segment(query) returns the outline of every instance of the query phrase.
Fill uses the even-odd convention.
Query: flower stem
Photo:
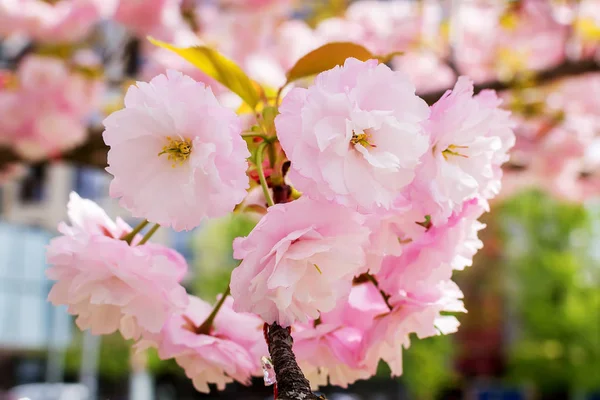
[[[242,138],[258,138],[256,137],[263,139],[263,141],[267,142],[271,142],[273,139],[264,134],[260,133],[248,132],[249,133],[245,133],[241,134]]]
[[[268,142],[264,141],[266,142],[261,143],[258,148],[256,154],[256,165],[259,177],[260,183],[262,187],[265,198],[269,207],[274,205],[274,203],[268,187],[264,173],[263,165],[263,161],[264,151],[268,144]]]
[[[213,324],[215,318],[226,299],[230,293],[230,288],[228,284],[226,291],[222,295],[218,302],[214,307],[211,313],[206,319],[196,330],[196,334],[204,334],[208,335]]]
[[[270,168],[274,169],[276,160],[277,157],[274,144],[271,141],[268,146],[268,153],[270,165]]]
[[[148,220],[143,220],[145,221],[140,222],[131,232],[121,238],[121,240],[125,240],[129,245],[135,237],[149,222]]]
[[[142,245],[146,243],[153,235],[158,229],[161,226],[158,224],[154,224],[154,226],[146,233],[142,239],[138,244],[138,245]]]

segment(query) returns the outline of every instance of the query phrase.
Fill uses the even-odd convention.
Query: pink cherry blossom
[[[499,193],[501,173],[500,165],[508,159],[507,152],[514,143],[514,135],[508,113],[498,109],[499,101],[493,92],[487,91],[473,97],[473,84],[467,77],[460,77],[452,91],[447,91],[442,98],[431,107],[431,115],[425,126],[431,137],[430,151],[426,153],[414,184],[411,188],[411,200],[423,208],[423,214],[431,215],[434,224],[444,221],[454,211],[459,210],[465,200],[476,197],[489,198]]]
[[[388,67],[373,60],[362,62],[355,59],[348,59],[343,67],[338,67],[320,74],[316,79],[315,84],[307,89],[295,88],[284,99],[275,122],[282,147],[292,163],[288,177],[295,187],[309,197],[329,200],[365,211],[371,211],[380,208],[389,209],[401,190],[413,180],[416,168],[427,148],[427,138],[422,132],[420,123],[427,118],[429,112],[426,103],[414,94],[415,88],[402,73],[391,71]]]
[[[356,328],[321,324],[314,328],[295,326],[294,341],[294,350],[299,359],[299,364],[314,389],[329,384],[346,388],[350,384],[360,379],[368,379],[374,372],[360,364],[360,353],[362,341],[362,332]]]
[[[234,240],[234,257],[244,261],[233,271],[230,285],[235,310],[256,313],[269,323],[276,322],[287,327],[296,321],[305,322],[310,318],[315,320],[321,312],[331,311],[336,306],[336,301],[349,293],[353,276],[366,264],[364,248],[367,243],[369,231],[362,226],[365,218],[350,210],[332,203],[322,203],[305,198],[271,207],[248,237]]]
[[[118,0],[60,0],[54,4],[43,0],[1,0],[0,5],[0,35],[23,34],[37,41],[58,43],[82,41],[90,34],[97,23],[113,14]]]
[[[379,272],[383,258],[390,255],[400,256],[404,250],[406,244],[414,241],[421,237],[426,231],[425,223],[426,221],[426,216],[422,214],[421,209],[410,204],[406,199],[399,197],[396,201],[391,209],[384,212],[368,215],[367,224],[371,231],[370,241],[371,245],[368,250],[367,257],[367,269],[371,274]]]
[[[244,199],[249,183],[246,175],[248,151],[245,141],[241,137],[241,122],[234,112],[220,105],[210,89],[188,77],[174,71],[168,71],[166,75],[158,75],[149,83],[138,82],[137,86],[130,87],[125,98],[125,108],[112,114],[104,122],[106,129],[103,136],[106,143],[110,146],[107,171],[114,175],[110,188],[111,197],[121,198],[120,204],[131,211],[135,217],[142,217],[154,222],[169,226],[176,230],[191,229],[199,225],[204,218],[224,216]]]
[[[276,24],[287,19],[292,18],[295,7],[302,4],[296,0],[218,0],[217,2],[222,10],[238,19],[242,19],[248,17],[258,20],[262,20],[263,24]]]
[[[209,46],[217,49],[226,56],[230,58],[245,68],[248,57],[261,52],[270,45],[275,32],[278,20],[273,14],[254,9],[249,10],[237,7],[223,9],[210,4],[202,4],[196,9],[197,23],[201,28],[203,41]],[[251,36],[247,32],[252,32]]]
[[[328,384],[345,387],[359,379],[367,379],[376,373],[376,365],[366,366],[361,359],[364,334],[372,325],[376,316],[389,311],[380,293],[370,281],[353,287],[346,301],[340,301],[333,311],[321,315],[319,324],[314,327],[314,323],[295,325],[293,330],[294,348],[299,364],[315,390],[320,386],[324,386]]]
[[[450,217],[447,222],[439,226],[433,225],[417,239],[404,245],[400,256],[389,255],[384,258],[381,269],[376,275],[381,289],[391,295],[406,293],[416,290],[427,290],[442,281],[450,280],[454,268],[460,270],[472,264],[472,258],[482,244],[477,237],[477,232],[485,226],[477,221],[484,211],[483,205],[476,198],[464,204],[461,210]]]
[[[440,311],[465,311],[460,300],[462,294],[458,286],[451,281],[446,281],[418,292],[414,292],[409,296],[403,295],[393,296],[389,301],[393,305],[393,309],[387,313],[375,317],[373,324],[365,334],[363,342],[362,356],[364,364],[376,366],[380,359],[384,360],[391,369],[392,376],[400,376],[402,372],[402,348],[408,348],[410,344],[409,334],[415,333],[419,339],[440,334],[446,334],[455,332],[458,326],[458,322],[454,316],[441,316]]]
[[[180,28],[186,24],[182,17],[180,7],[181,0],[120,0],[115,14],[114,19],[126,26],[136,34],[140,36],[152,35],[162,40],[172,40],[172,34],[177,30],[177,24]]]
[[[510,77],[514,72],[514,64],[521,65],[520,69],[528,69],[539,70],[559,63],[564,57],[565,41],[568,33],[568,27],[553,18],[551,2],[532,0],[523,0],[513,6],[505,2],[463,2],[457,5],[452,24],[456,28],[454,45],[457,65],[462,73],[469,76],[477,82],[495,79],[499,76]],[[504,24],[497,22],[503,18],[510,21]]]
[[[405,72],[416,86],[417,93],[426,93],[444,89],[452,86],[456,79],[456,75],[452,70],[438,55],[431,51],[420,50],[422,51],[410,51],[400,56],[394,58],[392,61],[394,69]]]
[[[212,308],[209,304],[194,296],[189,296],[189,305],[183,314],[171,316],[164,328],[158,341],[159,356],[164,359],[174,358],[185,371],[197,390],[204,393],[209,393],[208,383],[215,383],[219,390],[223,390],[226,384],[235,381],[249,385],[251,376],[261,374],[260,367],[260,357],[267,352],[262,332],[263,322],[258,318],[250,314],[235,313],[231,308],[231,301],[226,301],[217,315],[209,334],[198,334],[193,330],[200,326],[210,314]]]
[[[350,3],[345,15],[346,19],[361,26],[363,38],[361,42],[376,54],[385,54],[396,51],[403,51],[418,42],[422,20],[419,6],[415,3],[402,0],[381,1],[371,0],[362,0]]]
[[[37,160],[50,156],[57,155],[82,143],[87,138],[87,121],[96,107],[103,92],[103,83],[95,79],[89,79],[78,73],[70,71],[64,61],[54,58],[29,55],[19,64],[15,77],[16,85],[0,91],[1,142],[14,147],[21,156],[30,160]],[[24,108],[22,104],[29,104]]]
[[[126,224],[119,220],[115,223],[93,202],[81,199],[77,194],[72,193],[67,213],[72,225],[61,223],[58,228],[62,235],[51,240],[47,253],[48,263],[52,265],[47,271],[47,277],[56,281],[48,297],[54,305],[68,305],[68,313],[78,316],[76,323],[81,330],[90,329],[93,334],[109,334],[119,330],[125,338],[137,338],[145,332],[158,333],[170,315],[182,312],[188,304],[185,289],[178,283],[182,275],[183,258],[172,250],[156,245],[131,246],[117,238],[128,231]]]

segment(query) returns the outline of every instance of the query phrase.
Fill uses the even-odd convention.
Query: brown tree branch
[[[63,154],[60,159],[78,164],[101,168],[106,167],[106,156],[108,149],[102,140],[101,133],[102,129],[98,128],[92,128],[90,134],[88,141],[82,145],[74,149]],[[600,64],[593,60],[585,60],[576,62],[565,62],[551,68],[540,71],[536,74],[536,82],[540,85],[546,84],[559,79],[577,76],[587,73],[596,72],[600,72]],[[0,168],[5,165],[12,162],[24,162],[30,164],[36,164],[23,159],[10,148],[4,147],[0,147]],[[485,89],[492,89],[498,91],[510,89],[513,82],[507,81],[492,81],[475,85],[475,93]],[[434,103],[444,94],[446,90],[419,94],[430,105]]]
[[[594,72],[600,72],[600,64],[594,60],[584,60],[577,62],[564,62],[554,67],[537,72],[535,76],[537,84],[540,86],[563,78],[572,77]],[[499,91],[510,89],[513,83],[512,81],[491,81],[475,85],[474,91],[477,93],[483,90],[488,89]],[[430,105],[434,103],[445,93],[447,89],[421,94],[419,95]]]
[[[276,376],[277,384],[277,396],[275,400],[317,400],[325,398],[316,395],[311,391],[309,382],[304,375],[298,365],[292,349],[293,341],[288,328],[284,328],[275,323],[268,326],[268,348],[271,358]]]

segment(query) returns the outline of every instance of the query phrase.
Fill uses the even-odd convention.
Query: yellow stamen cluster
[[[365,133],[365,132],[358,134],[357,135],[355,131],[352,131],[352,137],[350,142],[354,145],[359,144],[360,144],[364,147],[377,147],[369,142],[371,138],[369,133]]]
[[[461,157],[468,158],[468,156],[460,153],[459,152],[460,149],[466,149],[469,147],[467,146],[449,145],[447,149],[441,152],[443,156],[447,161],[449,156],[457,156]]]
[[[191,140],[187,139],[180,140],[172,138],[168,136],[166,138],[168,141],[168,145],[164,146],[162,150],[158,155],[159,156],[166,154],[168,155],[168,160],[173,161],[172,168],[176,167],[177,164],[181,165],[189,156],[191,154],[192,148]]]

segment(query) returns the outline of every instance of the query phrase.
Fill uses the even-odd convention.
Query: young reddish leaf
[[[379,61],[381,63],[387,63],[393,59],[394,57],[403,55],[405,53],[401,51],[395,51],[384,55],[380,55],[376,57]]]
[[[297,61],[295,65],[287,72],[287,80],[286,84],[296,80],[311,76],[333,68],[339,65],[343,65],[347,58],[355,58],[362,61],[375,58],[373,54],[363,46],[350,42],[333,42],[324,45],[310,52]]]

